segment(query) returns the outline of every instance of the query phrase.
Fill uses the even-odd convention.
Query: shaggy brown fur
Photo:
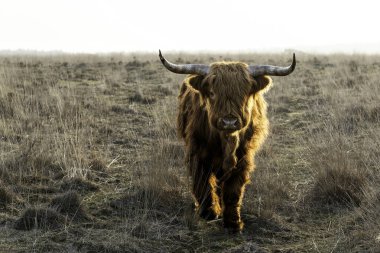
[[[237,62],[221,62],[212,64],[209,74],[205,76],[191,75],[186,78],[181,88],[179,98],[179,111],[177,121],[179,135],[185,140],[186,148],[186,157],[190,174],[192,178],[192,190],[200,216],[206,219],[214,219],[221,215],[223,216],[224,226],[234,232],[242,230],[243,224],[240,215],[240,209],[245,188],[250,178],[250,174],[254,169],[254,156],[267,135],[268,129],[268,121],[266,115],[266,103],[262,95],[263,91],[268,90],[272,82],[269,76],[251,77],[246,64]],[[236,129],[224,129],[221,125],[221,119],[230,117],[237,119]]]

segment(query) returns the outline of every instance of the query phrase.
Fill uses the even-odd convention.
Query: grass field
[[[183,143],[177,139],[175,121],[177,109],[177,96],[183,75],[176,75],[164,69],[156,55],[104,55],[0,56],[0,252],[380,252],[380,56],[310,55],[299,53],[297,57],[297,69],[287,77],[273,77],[274,85],[266,95],[269,106],[270,134],[257,157],[257,167],[244,199],[242,215],[246,225],[242,235],[225,234],[220,220],[208,222],[199,219],[193,210],[188,177],[184,164]],[[165,55],[170,60],[177,63],[209,63],[221,60],[238,60],[256,64],[289,65],[291,53],[282,55]]]

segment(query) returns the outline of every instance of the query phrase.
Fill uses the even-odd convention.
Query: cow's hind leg
[[[192,176],[192,191],[196,201],[198,207],[199,215],[203,218],[207,220],[211,220],[215,219],[219,216],[221,212],[221,208],[219,202],[219,198],[216,192],[217,185],[217,181],[215,176],[206,164],[201,162],[196,162],[197,166],[192,168],[191,172]],[[192,164],[189,166],[193,166],[196,164]]]
[[[249,173],[246,171],[238,171],[240,172],[232,173],[231,176],[223,183],[222,190],[222,196],[224,208],[223,213],[223,217],[224,227],[228,229],[231,232],[238,232],[242,230],[244,225],[241,219],[240,212],[241,205],[245,189],[245,185],[249,182]]]

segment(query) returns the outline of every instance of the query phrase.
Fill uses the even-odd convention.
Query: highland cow
[[[291,65],[287,67],[282,67],[266,65],[252,66],[239,62],[217,62],[210,65],[198,64],[187,64],[179,65],[171,63],[164,58],[160,51],[159,56],[164,66],[170,71],[180,74],[189,74],[181,86],[179,97],[179,109],[177,119],[177,128],[179,136],[184,139],[186,147],[186,158],[190,175],[192,179],[192,191],[199,214],[202,218],[209,220],[215,219],[219,216],[223,216],[223,223],[225,228],[232,232],[238,232],[242,230],[244,225],[241,219],[240,210],[245,187],[250,179],[250,174],[255,168],[254,157],[268,133],[267,105],[262,94],[270,88],[272,81],[269,76],[287,76],[295,69],[296,64],[295,53]]]

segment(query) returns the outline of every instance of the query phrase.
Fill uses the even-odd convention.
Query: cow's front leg
[[[190,162],[190,171],[192,178],[192,192],[195,199],[198,210],[201,217],[207,220],[212,220],[217,218],[221,214],[221,209],[218,196],[216,192],[217,185],[217,181],[215,176],[212,172],[210,167],[206,160],[201,160],[196,157],[193,157]]]
[[[245,189],[245,185],[249,182],[249,172],[245,170],[235,170],[231,175],[223,184],[222,189],[222,196],[224,208],[223,213],[223,217],[224,227],[228,229],[231,232],[238,232],[242,230],[244,225],[241,219],[240,212],[241,205]]]

